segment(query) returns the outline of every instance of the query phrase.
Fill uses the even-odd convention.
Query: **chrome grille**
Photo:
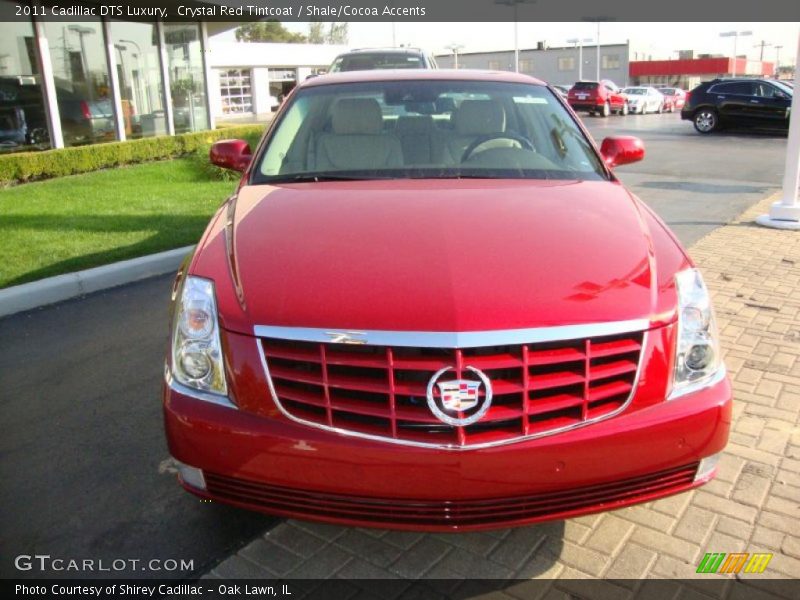
[[[632,396],[637,377],[645,332],[637,332],[561,341],[471,348],[439,348],[396,346],[358,345],[261,337],[259,342],[274,399],[289,417],[311,425],[401,443],[449,447],[470,447],[495,444],[559,432],[610,417],[623,409]],[[491,407],[479,421],[467,426],[452,426],[442,422],[431,413],[426,397],[428,383],[436,371],[450,366],[453,378],[468,378],[467,366],[479,369],[491,380],[493,395]]]

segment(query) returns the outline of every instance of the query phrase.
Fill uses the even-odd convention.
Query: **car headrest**
[[[381,133],[383,129],[383,121],[380,106],[374,98],[344,98],[338,100],[332,108],[332,133],[343,135],[364,134],[374,134]]]
[[[397,125],[396,129],[399,134],[416,134],[427,133],[431,131],[433,127],[433,117],[424,115],[422,116],[400,116],[397,121]]]
[[[502,105],[491,100],[463,100],[454,114],[456,133],[467,135],[481,135],[505,131],[505,114]]]

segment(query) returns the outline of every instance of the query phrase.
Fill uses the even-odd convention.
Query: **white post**
[[[164,96],[163,100],[166,120],[167,135],[175,135],[174,113],[172,100],[168,58],[168,53],[165,40],[164,25],[161,21],[156,21],[156,27],[161,70],[162,81]]]
[[[103,19],[102,22],[103,35],[105,43],[105,51],[110,81],[115,127],[118,141],[126,141],[126,129],[124,121],[124,116],[122,108],[121,90],[116,63],[116,58],[114,52],[115,48],[110,29],[110,23],[107,19]],[[124,78],[124,61],[121,65]]]
[[[798,185],[800,185],[800,103],[796,90],[793,95],[790,112],[790,120],[787,144],[786,159],[781,200],[772,204],[769,214],[759,216],[756,221],[762,225],[779,228],[800,230],[800,204],[798,200]],[[800,44],[800,31],[798,37],[794,85],[795,90],[800,89]]]
[[[597,77],[596,78],[598,82],[601,80],[601,66],[600,68],[601,61],[600,38],[600,20],[597,23],[597,47],[596,45],[597,54],[596,58],[597,62],[596,69],[596,73]]]
[[[203,61],[203,68],[206,103],[206,108],[208,120],[208,129],[215,129],[216,126],[215,117],[212,110],[211,97],[212,91],[219,92],[219,89],[215,90],[211,90],[211,83],[212,79],[211,75],[209,39],[206,21],[200,21],[201,45]]]
[[[579,74],[578,81],[582,81],[583,80],[582,71],[583,60],[582,55],[582,42],[578,41],[579,59]]]
[[[519,73],[519,55],[518,32],[518,19],[517,12],[518,2],[514,2],[513,6],[514,8],[514,36],[515,58],[515,72]]]
[[[737,52],[738,32],[735,32],[733,37],[734,37],[733,63],[732,70],[732,77],[736,77],[737,63]]]
[[[43,87],[48,129],[50,138],[50,143],[53,148],[64,148],[65,146],[61,124],[60,115],[48,39],[45,34],[43,23],[38,19],[34,17],[33,22],[35,42],[38,47],[39,55],[39,64]],[[34,6],[41,7],[41,3],[36,2]]]

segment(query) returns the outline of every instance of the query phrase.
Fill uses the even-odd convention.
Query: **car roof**
[[[522,83],[538,85],[547,85],[542,81],[530,76],[514,72],[459,69],[375,69],[373,70],[349,71],[321,75],[302,82],[298,87],[311,87],[325,85],[379,81],[483,81],[507,83]]]
[[[340,56],[344,56],[352,54],[373,53],[385,53],[408,54],[423,54],[422,50],[418,48],[404,47],[403,48],[389,47],[385,48],[379,47],[377,48],[360,48],[351,50],[338,55]]]

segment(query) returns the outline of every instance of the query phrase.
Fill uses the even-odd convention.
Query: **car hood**
[[[309,327],[355,330],[476,331],[603,322],[647,318],[655,308],[655,282],[653,246],[638,204],[621,184],[610,182],[459,180],[386,180],[242,187],[233,216],[226,231],[231,265],[243,314],[224,325],[251,332],[254,325]]]

